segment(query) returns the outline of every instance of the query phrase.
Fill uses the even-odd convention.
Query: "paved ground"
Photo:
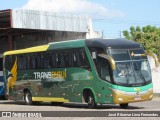
[[[97,109],[88,109],[88,108],[86,104],[72,103],[65,103],[64,105],[58,106],[54,106],[49,103],[41,103],[40,105],[36,105],[30,106],[26,105],[22,102],[7,101],[0,101],[0,111],[35,111],[33,112],[42,111],[65,111],[72,113],[70,114],[74,114],[74,112],[70,112],[71,111],[78,111],[85,112],[89,111],[94,112],[96,113],[94,114],[101,114],[106,112],[108,115],[108,112],[113,112],[117,111],[124,112],[130,112],[153,111],[160,111],[160,98],[155,98],[151,101],[136,103],[131,103],[127,109],[122,109],[118,106],[120,105],[99,105]],[[102,119],[105,120],[106,118],[106,117],[100,117],[102,118],[96,117],[56,117],[54,118],[38,118],[38,120],[46,120],[50,119],[63,120],[61,119],[68,120],[78,120],[82,119],[89,120],[98,120]],[[131,119],[141,120],[145,119],[146,120],[152,119],[156,120],[160,119],[160,117],[158,118],[157,116],[156,118],[152,117],[153,118],[145,117],[146,118],[139,117],[133,118],[135,117],[126,117],[124,118],[120,117],[121,118],[116,117],[107,117],[107,119],[108,120],[113,120],[118,119],[129,120],[127,119],[133,120]],[[5,120],[18,120],[23,118],[5,118]],[[36,120],[36,118],[32,118],[32,119],[33,120],[35,119]],[[98,112],[95,112],[96,110]],[[2,118],[0,118],[0,119],[4,119]],[[29,118],[30,120],[31,120],[31,118]]]

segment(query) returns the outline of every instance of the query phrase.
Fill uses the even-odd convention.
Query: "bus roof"
[[[61,49],[72,48],[83,47],[87,44],[85,44],[85,40],[83,39],[78,39],[76,40],[70,40],[66,41],[56,42],[49,43],[49,45],[50,45],[48,49],[50,50],[53,49]]]
[[[28,53],[39,52],[55,49],[63,49],[72,48],[81,47],[85,46],[85,40],[67,40],[69,41],[54,42],[47,44],[49,45],[44,45],[40,46],[32,47],[24,49],[9,51],[8,51],[3,54],[4,56],[9,55],[17,54]]]
[[[8,51],[3,54],[4,56],[8,55],[19,54],[26,53],[37,52],[46,51],[48,49],[49,45],[44,45],[42,46],[38,46],[29,48],[23,49],[18,50]]]
[[[61,49],[74,48],[87,46],[90,47],[100,47],[106,49],[108,47],[110,47],[114,49],[128,49],[139,48],[141,47],[140,44],[137,43],[129,40],[121,39],[106,39],[99,38],[95,39],[88,39],[84,40],[84,39],[75,40],[71,40],[58,42],[54,42],[50,43],[47,45],[38,46],[24,49],[18,50],[9,51],[4,53],[4,57],[6,55],[19,54],[26,53],[39,52],[55,49]]]
[[[130,49],[139,48],[142,46],[136,42],[124,39],[89,39],[87,40],[86,41],[86,45],[89,47],[100,47],[105,49],[109,47],[113,49]]]

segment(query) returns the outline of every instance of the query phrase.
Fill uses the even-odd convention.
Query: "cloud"
[[[116,10],[112,10],[107,8],[100,4],[92,2],[88,0],[29,0],[27,4],[24,7],[23,5],[23,9],[39,10],[44,11],[49,11],[61,13],[65,13],[82,14],[86,14],[91,16],[95,18],[98,18],[103,17],[108,18],[123,17],[124,15],[124,13],[120,11]]]

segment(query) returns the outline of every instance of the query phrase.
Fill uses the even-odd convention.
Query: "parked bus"
[[[4,88],[4,84],[3,71],[3,59],[1,54],[0,56],[0,100],[5,98],[4,95],[5,97]]]
[[[19,101],[20,100],[24,100],[26,104],[30,105],[44,101],[53,103],[61,104],[65,102],[83,102],[88,103],[89,108],[93,108],[97,106],[97,104],[120,104],[120,107],[125,108],[132,102],[137,102],[151,100],[153,95],[152,80],[150,67],[148,62],[147,57],[142,47],[137,43],[132,41],[121,39],[90,39],[86,40],[75,40],[49,43],[48,45],[39,46],[20,50],[9,51],[4,53],[4,74],[6,93],[5,93],[8,99]]]

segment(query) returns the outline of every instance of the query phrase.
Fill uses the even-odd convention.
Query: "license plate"
[[[135,101],[140,100],[141,100],[141,97],[135,97],[134,100],[137,100]]]

